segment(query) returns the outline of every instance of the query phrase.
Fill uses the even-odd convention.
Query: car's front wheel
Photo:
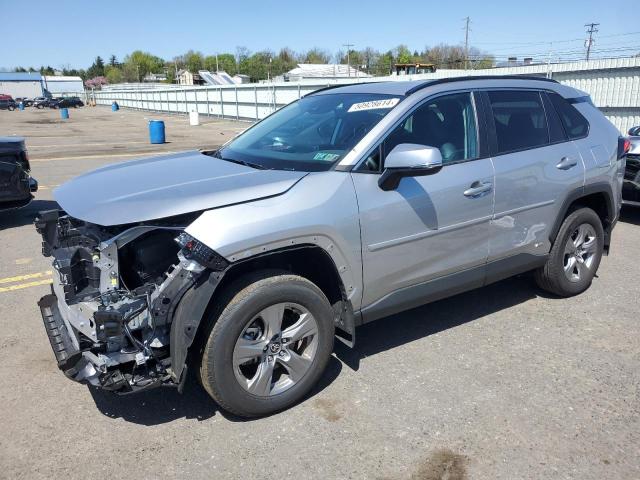
[[[239,416],[252,417],[270,414],[286,408],[301,400],[317,382],[325,369],[332,350],[334,333],[333,310],[325,295],[315,284],[300,276],[274,273],[261,275],[245,280],[214,322],[203,350],[200,369],[200,379],[205,389],[222,408]]]
[[[598,215],[591,208],[580,208],[566,217],[559,230],[546,264],[535,272],[536,283],[543,289],[560,296],[567,297],[581,293],[589,287],[596,273],[600,263],[604,246],[604,233],[602,223]]]

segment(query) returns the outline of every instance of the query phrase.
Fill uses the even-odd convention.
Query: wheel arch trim
[[[612,228],[616,218],[613,190],[610,184],[606,182],[598,182],[580,187],[570,192],[565,198],[560,209],[557,217],[549,234],[549,241],[553,243],[568,212],[571,205],[583,198],[595,194],[603,194],[605,199],[605,206],[607,214],[607,224],[603,226],[605,234],[605,250],[609,248],[610,238]]]

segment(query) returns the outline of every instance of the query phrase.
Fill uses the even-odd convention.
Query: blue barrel
[[[149,120],[149,135],[151,144],[161,144],[165,143],[165,125],[163,121],[153,120]]]
[[[69,113],[67,108],[64,108],[60,109],[61,118],[64,119],[68,119],[69,117]]]
[[[114,112],[118,111],[119,109],[119,105],[114,101],[111,106],[111,110]]]
[[[20,103],[19,101],[18,108],[20,111],[24,111],[25,107],[23,102],[21,101]]]

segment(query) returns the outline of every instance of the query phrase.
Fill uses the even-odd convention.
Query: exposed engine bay
[[[170,343],[171,327],[174,312],[181,298],[205,271],[223,271],[228,265],[225,259],[183,231],[193,219],[190,214],[154,222],[104,227],[73,218],[58,209],[40,213],[35,225],[43,239],[43,255],[53,258],[54,278],[51,294],[42,298],[39,303],[47,332],[60,368],[66,375],[74,380],[121,393],[126,393],[164,384],[180,384],[182,371],[172,368]]]

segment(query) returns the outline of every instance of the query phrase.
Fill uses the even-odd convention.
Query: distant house
[[[193,85],[194,83],[194,77],[192,73],[187,70],[183,69],[182,69],[177,72],[177,74],[176,79],[178,84],[183,85]]]
[[[167,79],[167,74],[165,73],[149,73],[143,78],[143,82],[148,83],[158,83],[165,82]]]
[[[183,85],[202,85],[205,83],[199,74],[194,74],[189,71],[185,69],[182,69],[178,71],[176,79],[178,84]]]
[[[10,95],[14,98],[19,97],[25,97],[32,98],[44,95],[43,94],[42,74],[35,72],[26,72],[22,73],[18,72],[0,72],[0,94]]]
[[[340,64],[298,64],[298,66],[283,75],[285,81],[295,81],[311,79],[333,79],[356,78],[369,78],[371,76],[351,66]]]

